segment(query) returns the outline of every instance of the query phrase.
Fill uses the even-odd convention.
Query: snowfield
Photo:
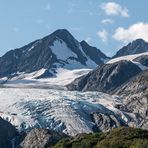
[[[108,61],[107,64],[109,64],[117,62],[121,60],[126,60],[133,61],[134,59],[143,55],[148,55],[148,52],[143,52],[145,53],[136,54],[124,56],[116,58],[114,58]]]
[[[108,61],[106,64],[110,64],[123,60],[131,61],[132,62],[138,66],[140,66],[138,67],[142,70],[144,70],[148,69],[147,67],[142,65],[141,63],[134,61],[132,61],[138,57],[142,56],[143,55],[148,55],[148,52],[144,52],[144,53],[137,54],[124,56],[116,58],[114,58]]]
[[[120,117],[127,123],[128,119],[124,113],[114,107],[117,104],[121,104],[120,99],[115,96],[111,96],[103,93],[95,92],[71,92],[62,90],[42,89],[38,89],[16,88],[0,88],[0,116],[10,122],[18,128],[18,130],[28,130],[31,128],[36,127],[47,128],[58,131],[63,132],[69,135],[73,136],[79,133],[88,133],[92,132],[92,129],[94,125],[91,118],[91,113],[96,112],[106,113],[110,113],[110,114],[114,113]]]
[[[6,78],[8,77],[2,78],[0,80],[0,84],[1,84],[6,87],[21,88],[43,88],[41,89],[46,88],[61,89],[65,89],[64,86],[70,83],[75,80],[75,79],[88,73],[93,69],[77,69],[71,70],[60,68],[57,69],[57,74],[53,77],[49,78],[37,79],[35,79],[36,77],[41,75],[47,69],[42,69],[38,71],[31,73],[19,73],[21,74],[17,76],[10,79]]]
[[[70,57],[77,58],[78,58],[76,54],[73,52],[71,50],[62,39],[58,38],[56,38],[58,39],[54,41],[53,46],[50,46],[51,49],[54,54],[56,55],[57,59],[60,59],[61,61],[65,61],[69,63],[70,64],[67,64],[64,66],[64,69],[71,69],[69,70],[78,69],[82,69],[86,68],[93,69],[97,67],[97,64],[93,61],[84,53],[80,44],[76,41],[75,41],[77,45],[78,45],[80,50],[83,55],[83,56],[87,58],[86,66],[83,65],[79,62],[75,60],[71,60]],[[58,67],[63,67],[62,65],[57,65],[57,62],[56,65]]]

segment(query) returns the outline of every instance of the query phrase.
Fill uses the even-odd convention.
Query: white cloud
[[[104,19],[100,21],[102,22],[100,23],[105,24],[112,24],[114,21],[111,19]]]
[[[88,37],[84,40],[88,43],[91,42],[92,38],[90,37]]]
[[[148,42],[148,23],[140,22],[135,24],[134,24],[130,26],[128,26],[130,27],[126,29],[122,27],[120,27],[116,29],[114,34],[113,37],[115,39],[119,41],[121,41],[125,43],[136,39],[141,38]]]
[[[103,42],[107,42],[108,40],[108,32],[104,29],[102,30],[97,32],[97,34],[99,37]]]
[[[113,2],[110,2],[106,3],[101,4],[101,6],[100,6],[102,10],[104,10],[107,16],[108,15],[119,15],[125,17],[129,17],[128,10],[127,8],[122,6],[117,3]]]

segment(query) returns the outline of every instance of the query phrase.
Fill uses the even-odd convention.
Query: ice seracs
[[[0,104],[1,113],[1,117],[2,117],[10,122],[14,125],[20,130],[28,130],[35,127],[46,128],[57,131],[73,136],[79,133],[88,133],[93,132],[93,127],[94,129],[95,124],[92,119],[91,114],[94,112],[98,112],[102,113],[106,115],[111,115],[118,116],[118,121],[127,122],[131,115],[127,113],[126,114],[114,107],[118,104],[123,104],[118,98],[103,93],[95,92],[89,92],[85,93],[77,92],[71,92],[60,90],[37,89],[21,88],[0,88],[0,97],[1,95]]]

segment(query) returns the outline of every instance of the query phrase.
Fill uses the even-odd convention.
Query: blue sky
[[[120,47],[137,38],[142,38],[148,41],[148,0],[111,0],[113,1],[105,0],[0,0],[0,56],[4,54],[8,50],[20,47],[30,42],[43,37],[51,33],[57,29],[64,28],[68,29],[72,33],[76,39],[80,41],[85,40],[90,44],[100,49],[105,53],[110,56],[114,54]]]

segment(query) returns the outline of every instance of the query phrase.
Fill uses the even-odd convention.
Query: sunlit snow
[[[38,127],[47,128],[65,133],[73,136],[79,133],[88,133],[92,132],[92,128],[95,124],[92,122],[90,114],[96,111],[107,113],[111,113],[113,112],[126,121],[127,120],[126,115],[119,110],[115,108],[115,105],[121,103],[119,99],[114,96],[109,95],[97,92],[71,92],[62,90],[42,89],[38,89],[16,88],[0,88],[0,116],[7,120],[17,127],[20,130],[25,130],[29,129],[33,127]]]

